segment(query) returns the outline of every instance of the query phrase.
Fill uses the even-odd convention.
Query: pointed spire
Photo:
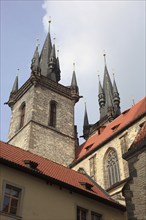
[[[55,49],[55,45],[54,43],[50,54],[50,59],[53,58],[57,59],[56,58],[56,53]]]
[[[50,33],[50,28],[51,20],[47,21],[49,22],[49,30],[44,44],[43,47],[40,57],[40,62],[41,74],[47,77],[48,73],[48,64],[50,56],[51,51],[52,49],[52,45]]]
[[[87,111],[86,102],[85,103],[85,107],[84,120],[84,125],[83,123],[84,128],[90,125],[89,124],[89,123]]]
[[[18,90],[18,72],[17,74],[12,88],[11,94],[15,94]],[[18,71],[20,70],[18,69],[17,69]]]
[[[106,54],[104,54],[105,65],[104,74],[103,87],[103,91],[105,95],[106,105],[107,103],[107,108],[112,106],[112,97],[113,89],[112,84],[108,71],[106,61]]]
[[[98,74],[99,84],[99,92],[98,96],[99,106],[102,108],[105,104],[105,97],[104,93],[100,80],[100,79]]]
[[[113,75],[113,94],[116,93],[118,93],[118,91],[115,79],[114,74]]]
[[[60,68],[59,55],[59,50],[57,50],[57,55],[56,68],[56,74],[57,82],[60,81],[60,77],[61,79],[60,75],[61,71]]]
[[[39,45],[38,40],[37,38],[37,45],[32,59],[31,70],[32,70],[32,74],[38,74],[39,76],[40,72],[40,68],[39,55],[38,49]]]
[[[98,74],[99,86],[99,95],[102,94],[103,94],[103,90],[100,79],[100,76]]]
[[[120,115],[121,111],[120,110],[120,99],[119,94],[116,83],[115,78],[113,73],[113,99],[114,105],[115,113],[117,116]]]
[[[73,63],[73,75],[72,76],[71,87],[78,87],[76,78],[75,67],[75,63]]]

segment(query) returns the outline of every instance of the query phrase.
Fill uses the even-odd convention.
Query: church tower
[[[101,82],[99,78],[99,84],[98,101],[99,105],[100,119],[94,124],[89,124],[89,123],[86,106],[85,107],[85,111],[83,129],[83,135],[82,137],[86,140],[93,134],[97,132],[99,135],[101,132],[107,124],[113,120],[121,114],[120,107],[120,99],[119,94],[115,80],[114,78],[113,82],[112,84],[111,80],[107,67],[106,60],[106,56],[104,53],[105,64],[104,73],[103,84],[102,86]]]
[[[105,61],[105,65],[104,74],[103,85],[102,87],[101,83],[99,79],[99,89],[98,100],[100,108],[100,120],[102,124],[108,122],[112,121],[114,119],[121,114],[120,109],[120,99],[116,83],[114,78],[113,84],[112,84],[108,71],[106,63],[106,59]],[[104,56],[105,58],[105,53]]]
[[[50,33],[49,30],[40,55],[37,46],[32,59],[30,78],[18,89],[18,76],[16,77],[9,99],[7,103],[10,107],[12,111],[8,139],[8,143],[25,149],[61,164],[68,166],[73,160],[75,156],[75,148],[77,141],[77,137],[74,124],[74,108],[75,104],[79,99],[79,90],[77,84],[75,71],[74,70],[70,87],[59,84],[60,78],[60,70],[59,59],[56,55],[55,44],[52,45]]]

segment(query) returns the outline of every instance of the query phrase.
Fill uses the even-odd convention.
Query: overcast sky
[[[66,1],[9,1],[2,0],[1,3],[1,140],[7,141],[11,110],[7,107],[9,106],[2,104],[8,100],[18,68],[20,69],[19,74],[19,87],[29,78],[31,61],[36,45],[36,38],[40,38],[40,52],[48,30],[48,20],[51,15],[51,32],[52,40],[55,35],[55,39],[56,48],[60,50],[59,55],[61,71],[61,79],[60,83],[64,85],[70,85],[73,69],[74,61],[76,65],[76,72],[80,95],[85,96],[76,104],[75,117],[75,121],[78,126],[78,132],[80,137],[82,134],[82,129],[84,113],[84,103],[86,99],[87,109],[90,123],[95,123],[99,118],[98,93],[98,73],[102,82],[103,79],[104,65],[103,53],[106,53],[107,65],[109,73],[112,80],[114,72],[121,99],[121,107],[122,111],[132,106],[133,100],[136,103],[145,96],[145,1]]]

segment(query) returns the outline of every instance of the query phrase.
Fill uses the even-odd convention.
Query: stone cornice
[[[7,103],[4,104],[8,104],[11,108],[32,86],[41,86],[49,89],[55,92],[72,100],[74,100],[74,97],[72,95],[71,89],[70,87],[66,87],[47,78],[41,75],[31,75],[30,77],[22,86],[15,94],[11,95]],[[78,96],[77,98],[79,101],[79,95],[76,96]]]

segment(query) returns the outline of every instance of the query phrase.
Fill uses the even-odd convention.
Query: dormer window
[[[19,129],[21,129],[24,125],[25,111],[25,106],[26,108],[25,102],[23,102],[20,107],[20,124]]]
[[[50,112],[49,125],[53,127],[56,127],[56,109],[57,103],[55,101],[51,101],[50,104]]]
[[[81,185],[87,190],[92,191],[93,184],[88,183],[84,182],[80,182]]]

